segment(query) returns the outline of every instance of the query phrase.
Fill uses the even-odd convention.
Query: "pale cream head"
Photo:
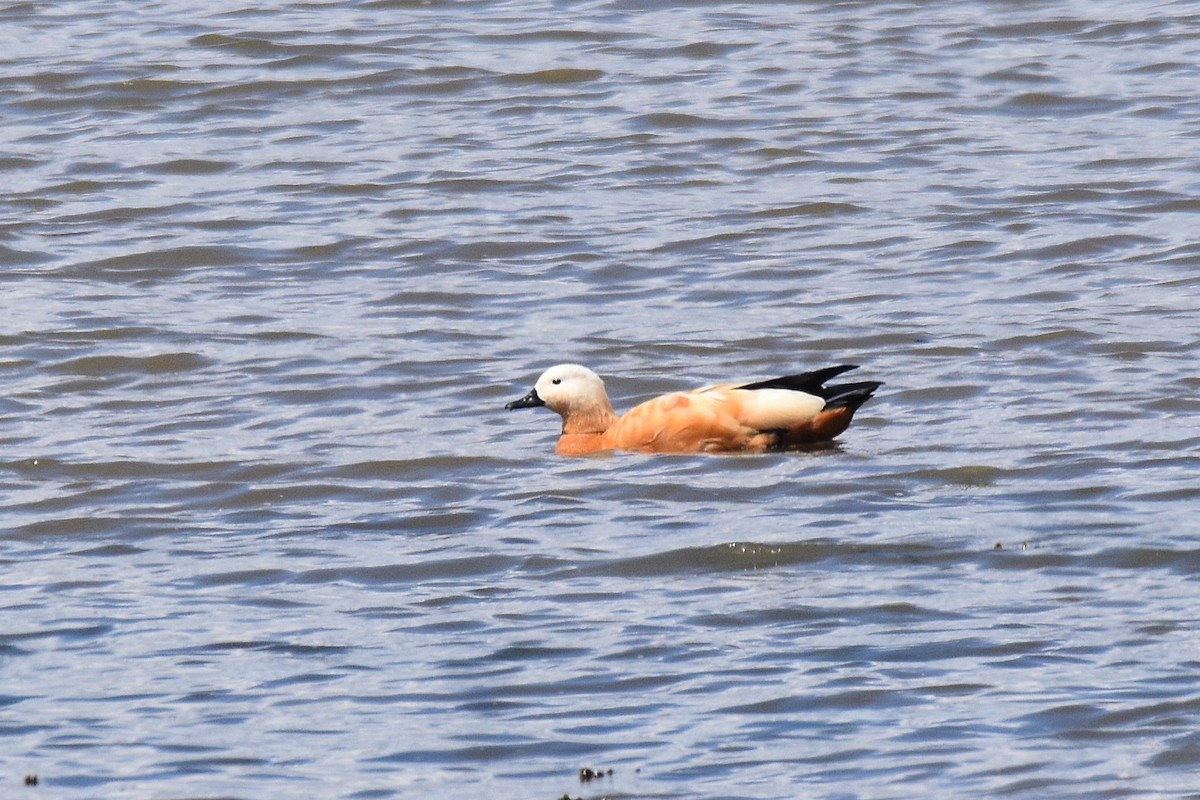
[[[598,408],[611,409],[603,382],[599,376],[588,368],[578,364],[560,364],[547,369],[539,378],[534,387],[538,397],[549,408],[564,416],[571,414],[586,413]]]

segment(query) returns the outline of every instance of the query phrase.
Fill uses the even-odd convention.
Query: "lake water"
[[[0,6],[0,445],[0,796],[16,798],[630,798],[1200,798],[1200,10],[1190,2],[721,3],[556,2],[140,3],[76,0]],[[666,390],[857,363],[856,379],[886,382],[833,450],[741,457],[554,456],[558,418],[544,410],[504,412],[547,365],[569,359],[601,372],[619,409]]]

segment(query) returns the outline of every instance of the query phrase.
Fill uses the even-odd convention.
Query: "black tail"
[[[826,409],[842,407],[849,408],[852,412],[856,410],[874,395],[873,394],[883,383],[871,381],[849,384],[843,384],[823,387],[819,395],[826,399]]]

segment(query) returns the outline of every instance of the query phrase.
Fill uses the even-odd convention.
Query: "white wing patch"
[[[817,415],[825,406],[825,400],[817,396],[798,391],[782,389],[759,389],[757,390],[735,390],[729,393],[736,395],[741,405],[740,422],[754,429],[762,431],[768,430],[789,429],[807,422]]]

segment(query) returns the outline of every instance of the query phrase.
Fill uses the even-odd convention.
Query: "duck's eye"
[[[557,385],[561,384],[562,383],[562,379],[556,378],[557,379],[552,379],[552,384]]]

